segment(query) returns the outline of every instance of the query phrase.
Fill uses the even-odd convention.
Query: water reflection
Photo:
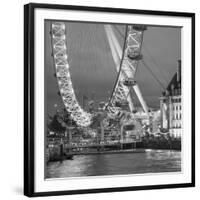
[[[48,164],[46,172],[46,178],[57,178],[72,177],[89,176],[112,175],[116,175],[146,173],[169,172],[176,172],[181,171],[181,152],[177,151],[161,150],[150,150],[143,153],[110,154],[90,155],[80,155],[74,156],[74,160],[66,160],[62,162],[53,162]]]

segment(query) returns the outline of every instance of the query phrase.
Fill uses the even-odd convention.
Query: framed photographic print
[[[168,12],[96,7],[91,7],[45,4],[29,4],[24,6],[24,194],[28,196],[41,196],[138,190],[183,187],[191,187],[195,185],[195,96],[195,13]]]

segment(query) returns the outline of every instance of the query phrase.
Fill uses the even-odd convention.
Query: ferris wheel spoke
[[[143,33],[145,29],[144,25],[142,30],[139,25],[128,25],[126,31],[124,46],[123,51],[121,48],[110,25],[104,25],[105,28],[109,44],[111,48],[111,51],[118,75],[114,88],[108,103],[103,108],[108,111],[108,116],[114,116],[119,115],[121,108],[117,106],[118,102],[127,101],[129,107],[132,112],[134,108],[133,101],[130,95],[130,88],[123,84],[128,80],[133,80],[133,86],[139,98],[139,100],[143,101],[143,99],[140,91],[134,80],[139,60],[142,59],[141,51],[141,47],[143,38]],[[51,27],[52,54],[56,73],[56,76],[59,88],[59,92],[64,104],[67,111],[70,112],[71,116],[76,123],[81,126],[89,126],[92,121],[92,115],[82,109],[78,102],[76,98],[71,79],[70,74],[70,66],[68,60],[67,47],[68,49],[67,43],[66,24],[63,22],[52,22]],[[144,103],[141,105],[146,106]]]
[[[123,101],[125,98],[128,102],[128,104],[131,112],[134,108],[133,101],[130,95],[129,88],[123,85],[123,81],[124,82],[128,80],[132,80],[134,90],[136,91],[136,95],[138,96],[141,103],[144,108],[145,112],[147,111],[147,105],[146,105],[138,88],[138,86],[134,86],[135,82],[134,80],[138,64],[138,61],[142,59],[141,51],[141,47],[142,43],[144,30],[146,30],[146,26],[140,25],[129,25],[128,24],[126,33],[125,42],[121,64],[120,68],[117,67],[117,63],[120,62],[115,60],[116,68],[118,72],[118,79],[110,99],[109,101],[112,102]],[[115,54],[118,54],[118,59],[120,59],[121,53],[122,51],[110,25],[105,25],[105,28],[111,49],[113,52],[115,49]],[[106,110],[110,107],[115,105],[108,103]],[[109,36],[109,32],[107,31],[110,31],[111,36]],[[114,43],[115,45],[112,44]]]

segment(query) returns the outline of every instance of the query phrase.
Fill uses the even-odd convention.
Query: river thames
[[[174,172],[181,172],[181,151],[163,150],[146,150],[145,152],[135,153],[128,153],[106,154],[84,155],[75,155],[72,160],[66,160],[62,162],[52,162],[48,163],[46,171],[46,178],[54,178],[77,177],[90,176],[113,175],[138,174],[151,173]]]

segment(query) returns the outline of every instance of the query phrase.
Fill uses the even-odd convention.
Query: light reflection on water
[[[76,155],[73,160],[66,160],[62,162],[52,162],[47,165],[46,174],[46,178],[56,178],[73,177],[88,176],[111,175],[136,174],[141,173],[171,172],[176,172],[181,171],[181,151],[159,150],[150,150],[143,153],[109,154],[87,155]]]

